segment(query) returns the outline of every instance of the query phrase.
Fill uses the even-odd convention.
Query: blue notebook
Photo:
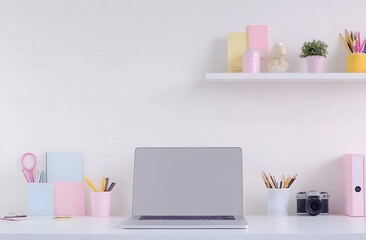
[[[47,152],[46,155],[47,183],[57,182],[82,182],[83,178],[83,156],[81,152]]]

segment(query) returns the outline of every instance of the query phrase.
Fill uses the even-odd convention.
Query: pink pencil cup
[[[111,192],[109,191],[105,192],[90,192],[91,206],[91,210],[92,216],[97,217],[106,217],[110,216],[111,202]]]

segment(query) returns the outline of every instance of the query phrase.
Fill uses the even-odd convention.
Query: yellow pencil
[[[289,187],[288,186],[288,182],[289,184],[290,177],[287,177],[285,181],[284,189],[285,188]]]
[[[106,178],[104,177],[103,177],[101,182],[100,191],[101,192],[103,192],[105,187]]]
[[[96,188],[95,187],[90,180],[86,177],[84,177],[85,182],[86,182],[91,189],[95,192],[97,192]]]
[[[261,175],[264,181],[267,188],[270,188],[270,186],[266,179],[263,175]]]
[[[349,35],[346,35],[346,37],[348,44],[349,48],[351,48],[352,53],[353,51],[353,42]]]
[[[342,41],[349,53],[352,53],[350,48],[349,47],[349,46],[346,41],[341,34],[340,32],[339,35]]]
[[[347,39],[351,45],[352,47],[353,45],[353,35],[351,31],[350,35],[346,29],[345,31],[346,37]]]
[[[267,181],[270,185],[271,188],[275,188],[272,182],[266,174],[265,172],[262,172],[265,177]]]

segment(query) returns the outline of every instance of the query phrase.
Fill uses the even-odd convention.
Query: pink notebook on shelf
[[[268,26],[266,25],[247,25],[248,41],[248,49],[257,51],[260,53],[261,57],[265,56],[268,52]]]

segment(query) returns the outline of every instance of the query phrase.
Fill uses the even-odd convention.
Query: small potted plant
[[[307,63],[308,72],[323,72],[324,60],[329,52],[327,50],[328,46],[324,41],[318,40],[313,40],[310,42],[304,42],[303,46],[301,48],[301,52],[299,56],[301,58],[305,58]]]

